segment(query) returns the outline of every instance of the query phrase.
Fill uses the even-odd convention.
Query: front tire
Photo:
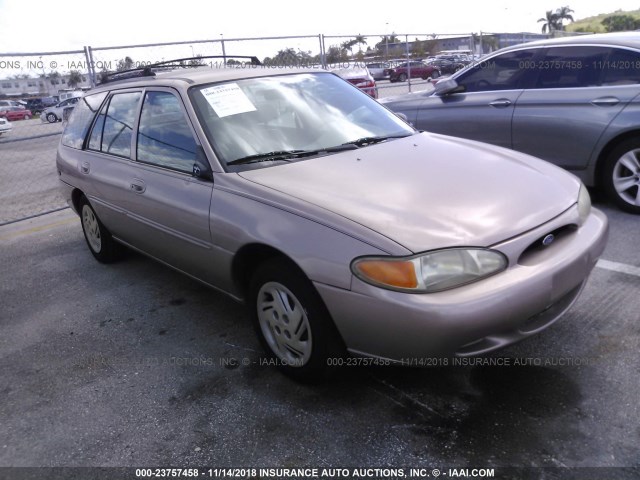
[[[123,247],[114,240],[111,234],[99,219],[93,208],[88,201],[86,197],[83,196],[80,202],[80,213],[83,232],[86,242],[93,256],[101,263],[111,263],[119,259],[122,254]]]
[[[249,305],[251,309],[253,322],[262,345],[268,355],[283,373],[298,381],[307,382],[316,382],[329,376],[331,372],[330,359],[344,356],[344,346],[327,309],[319,295],[308,278],[293,265],[283,259],[274,259],[266,262],[258,267],[252,278],[249,291]]]
[[[55,114],[51,113],[50,113],[46,115],[46,118],[49,123],[56,123],[58,120],[57,116]]]
[[[608,155],[603,171],[603,186],[610,199],[622,210],[635,214],[640,214],[640,139],[631,139],[621,143]]]
[[[407,74],[403,73],[401,73],[398,77],[398,81],[403,82],[404,82],[408,79]]]

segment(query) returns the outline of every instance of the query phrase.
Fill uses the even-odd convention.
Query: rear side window
[[[124,157],[129,157],[131,150],[131,143],[133,127],[139,101],[141,96],[141,92],[130,92],[128,93],[116,94],[112,96],[108,104],[105,105],[100,113],[92,131],[89,143],[89,149]]]
[[[143,162],[181,171],[191,173],[196,159],[196,143],[180,105],[180,100],[172,94],[167,92],[147,92],[143,103],[137,137],[137,160]]]
[[[107,92],[95,94],[86,96],[80,99],[69,119],[62,136],[61,141],[63,145],[81,150],[86,135],[93,119],[96,113],[105,99]]]
[[[609,48],[585,46],[578,47],[562,47],[550,48],[542,59],[536,62],[536,69],[539,73],[535,88],[543,89],[554,88],[570,88],[598,86],[602,70],[599,66],[604,64],[609,52]]]
[[[604,70],[602,84],[610,86],[617,85],[621,85],[640,84],[640,53],[632,51],[620,49],[613,49],[607,60],[601,65],[595,65]]]
[[[531,67],[535,65],[533,58],[539,50],[531,49],[509,52],[479,63],[464,74],[457,78],[457,84],[465,86],[465,92],[474,92],[504,90],[511,90],[522,88],[521,84],[528,79],[531,75],[535,75],[535,69]]]

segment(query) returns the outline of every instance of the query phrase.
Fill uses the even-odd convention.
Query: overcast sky
[[[524,32],[539,32],[541,25],[536,22],[545,12],[566,5],[573,9],[576,19],[621,9],[628,10],[640,8],[639,0],[617,0],[529,1],[481,0],[472,1],[430,0],[371,1],[359,0],[313,0],[309,1],[265,0],[206,1],[182,0],[170,2],[123,0],[110,0],[99,2],[88,0],[59,0],[55,1],[0,0],[0,53],[77,49],[87,45],[96,47],[145,43],[198,40],[240,37],[325,34],[330,35],[379,34],[393,31],[399,33]]]

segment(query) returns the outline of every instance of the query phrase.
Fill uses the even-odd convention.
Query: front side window
[[[180,100],[172,94],[167,92],[152,92],[146,92],[142,108],[137,137],[137,160],[143,162],[177,170],[191,173],[196,159],[196,143],[180,105]]]
[[[609,49],[603,47],[581,46],[559,47],[550,48],[542,59],[535,63],[539,74],[535,88],[543,89],[554,88],[567,88],[590,87],[598,85],[602,68],[598,66],[605,62]]]
[[[86,96],[81,99],[71,115],[62,135],[62,144],[77,149],[81,149],[85,137],[95,115],[106,97],[107,92],[100,93]]]
[[[132,132],[141,92],[130,92],[128,93],[116,94],[112,96],[109,102],[105,105],[100,113],[92,131],[89,143],[89,148],[95,150],[119,156],[130,157]]]
[[[348,149],[399,136],[406,136],[416,133],[413,129],[366,94],[355,89],[336,75],[329,73],[304,73],[247,79],[230,82],[194,87],[189,93],[202,126],[222,163],[237,165],[249,157],[257,162],[267,162],[256,166],[269,166],[273,162],[266,161],[270,153],[291,152],[285,161],[293,161],[314,156],[330,154],[340,149]],[[376,137],[368,142],[358,140]],[[263,154],[266,158],[254,158]]]
[[[533,60],[538,50],[534,49],[527,49],[525,50],[508,52],[481,62],[455,79],[458,84],[465,87],[465,92],[493,91],[498,90],[512,90],[520,88],[529,75],[535,75],[535,63]]]

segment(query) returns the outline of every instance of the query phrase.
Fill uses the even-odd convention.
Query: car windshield
[[[305,159],[320,155],[328,155],[342,150],[361,148],[376,143],[414,134],[415,130],[370,97],[331,73],[302,73],[240,80],[197,87],[191,90],[190,95],[205,133],[221,161],[232,169],[247,168],[244,164],[253,163],[252,168]]]

